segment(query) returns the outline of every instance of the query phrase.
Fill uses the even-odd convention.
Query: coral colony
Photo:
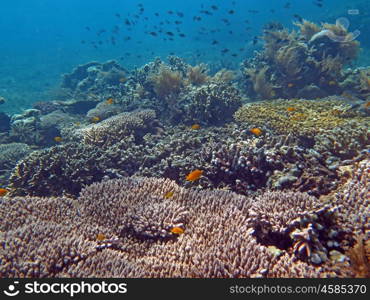
[[[48,101],[35,103],[33,108],[9,117],[2,112],[0,124],[0,277],[366,277],[370,276],[369,208],[370,68],[352,69],[345,67],[357,57],[360,47],[341,24],[315,24],[303,19],[293,32],[273,23],[266,26],[263,34],[264,48],[242,63],[240,72],[222,69],[212,73],[205,64],[189,65],[179,57],[171,56],[165,61],[157,59],[135,70],[127,70],[114,61],[104,63],[92,62],[79,66],[64,76],[58,95]],[[347,40],[341,44],[333,40],[328,32]]]

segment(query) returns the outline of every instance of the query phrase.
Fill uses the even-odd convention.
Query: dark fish
[[[149,34],[153,36],[157,36],[157,33],[155,32],[150,32]]]
[[[154,15],[158,17],[159,15],[159,13],[157,11]]]
[[[222,49],[221,52],[222,53],[224,54],[230,51],[229,49],[225,48],[226,49]]]
[[[176,16],[182,17],[180,18],[184,17],[184,13],[180,12],[175,13],[178,15]]]
[[[165,33],[170,36],[174,36],[175,35],[171,32],[169,31]]]
[[[207,15],[213,15],[210,11],[206,10],[202,10],[199,12]]]
[[[214,45],[218,44],[220,43],[216,40],[213,40],[211,44]]]
[[[285,3],[286,4],[282,7],[286,9],[287,9],[291,7],[291,3],[289,2]]]
[[[255,36],[252,41],[252,44],[255,45],[258,43],[258,36]]]
[[[180,21],[175,21],[174,23],[178,25],[182,24],[184,22]]]
[[[293,17],[296,18],[301,24],[303,22],[303,18],[297,14],[294,14]]]
[[[200,21],[203,19],[199,16],[194,16],[193,19],[193,21]]]
[[[102,29],[98,31],[97,34],[99,36],[103,33],[107,32],[106,31],[105,29]]]
[[[212,5],[211,8],[211,9],[216,10],[218,10],[218,7],[216,5]]]
[[[232,57],[237,57],[239,55],[236,53],[231,54]]]
[[[127,25],[130,26],[131,24],[130,20],[126,18],[124,22],[126,26]]]
[[[228,14],[234,14],[236,12],[234,10],[230,10],[229,9]]]
[[[174,12],[170,10],[166,12],[169,14],[172,15],[174,14]]]
[[[187,36],[186,35],[182,33],[180,33],[179,36],[183,38]]]
[[[89,31],[91,31],[91,28],[87,26],[84,28]]]
[[[115,13],[115,15],[117,18],[121,18],[121,15],[119,13]]]

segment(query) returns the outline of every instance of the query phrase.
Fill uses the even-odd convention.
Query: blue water
[[[252,43],[254,37],[260,35],[263,25],[273,20],[293,29],[292,22],[298,20],[292,15],[296,14],[303,18],[316,22],[334,22],[339,16],[346,16],[352,24],[361,25],[361,30],[370,28],[370,24],[356,23],[356,19],[369,13],[367,1],[305,0],[284,1],[276,0],[237,0],[233,1],[213,0],[180,0],[139,0],[66,0],[62,1],[50,0],[1,0],[0,5],[0,40],[0,95],[8,99],[7,103],[0,106],[0,111],[12,113],[31,106],[33,101],[46,100],[58,84],[63,73],[70,72],[76,65],[92,61],[103,61],[115,59],[128,69],[141,66],[158,56],[164,58],[171,53],[185,58],[191,63],[222,61],[225,65],[235,68],[246,58],[252,56],[254,50],[261,48],[261,42]],[[364,49],[363,58],[367,52],[366,44],[370,44],[368,37],[363,34],[359,37]],[[154,26],[160,26],[164,32],[156,37],[147,32],[158,31]],[[348,15],[348,9],[359,9],[359,15]],[[175,36],[173,42],[165,32],[173,32]],[[200,14],[200,10],[207,10],[214,15]],[[226,48],[230,50],[227,55],[222,55],[221,50]],[[194,21],[194,16],[200,16],[202,20]],[[130,21],[131,25],[124,25],[126,18]],[[219,9],[213,10],[210,5],[216,5]],[[112,35],[117,41],[112,45]],[[229,26],[221,19],[228,19]],[[178,16],[177,12],[184,13],[183,17]],[[217,40],[218,44],[212,45],[213,40]],[[141,14],[139,3],[144,9]],[[316,3],[324,3],[321,8]],[[180,32],[186,37],[178,37]],[[180,20],[182,24],[173,24]],[[103,30],[107,31],[98,35]]]

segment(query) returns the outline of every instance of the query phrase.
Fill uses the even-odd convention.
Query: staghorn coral
[[[338,247],[341,241],[339,237],[340,228],[335,223],[335,213],[339,209],[328,204],[319,203],[316,198],[303,193],[285,192],[267,192],[257,198],[255,202],[249,210],[249,224],[254,230],[254,234],[258,241],[265,245],[273,245],[280,249],[284,249],[292,253],[299,259],[306,260],[314,264],[320,264],[328,260],[329,251]]]
[[[5,277],[196,277],[325,277],[339,277],[352,275],[346,268],[341,269],[327,261],[318,266],[297,259],[296,255],[287,250],[278,251],[259,242],[254,237],[253,228],[248,225],[265,203],[262,199],[269,199],[270,194],[254,199],[223,191],[203,191],[181,188],[170,180],[147,178],[128,178],[97,183],[83,189],[77,200],[62,198],[12,198],[6,201],[0,200],[0,218],[5,221],[0,224],[0,276]],[[321,216],[328,212],[325,205],[320,212],[320,203],[301,194],[287,194],[301,200],[296,206],[301,208],[296,212],[292,209],[285,215],[280,207],[272,207],[283,216],[281,220],[275,217],[276,223],[283,228],[285,223],[293,224],[296,217],[304,223],[312,220],[317,223],[322,221]],[[171,234],[171,226],[183,226],[184,232],[180,234]],[[318,219],[305,220],[304,216],[310,218],[315,213],[319,215]],[[163,196],[170,191],[174,193],[170,200]]]
[[[365,234],[367,240],[369,238],[370,230],[370,222],[369,218],[370,214],[369,185],[369,177],[370,163],[368,158],[360,162],[353,173],[352,178],[344,186],[342,190],[337,193],[332,201],[341,208],[339,211],[339,217],[341,221],[341,225],[348,234],[361,236],[361,235]]]

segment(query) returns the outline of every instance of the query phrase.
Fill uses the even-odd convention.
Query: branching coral
[[[188,190],[181,188],[170,180],[143,178],[133,178],[97,183],[85,188],[77,200],[62,198],[15,198],[0,202],[0,216],[3,221],[0,225],[0,256],[1,260],[0,273],[1,277],[113,277],[276,277],[283,273],[287,277],[312,276],[349,276],[346,270],[337,270],[329,261],[316,266],[303,261],[294,261],[295,255],[283,250],[279,253],[255,239],[252,228],[248,225],[253,218],[257,223],[256,214],[265,202],[257,203],[264,198],[251,199],[223,191],[204,191]],[[311,216],[311,212],[325,215],[326,209],[311,209],[312,199],[307,198],[296,205],[302,208],[303,215],[289,209],[291,217],[279,219],[279,214],[275,218],[277,223],[284,227],[286,223],[298,225],[310,221],[303,218]],[[182,231],[171,233],[172,226],[183,227]],[[170,190],[173,194],[170,200],[164,197]],[[271,209],[281,212],[281,208],[277,206]],[[294,195],[303,200],[304,196]],[[315,222],[321,222],[320,216]]]

